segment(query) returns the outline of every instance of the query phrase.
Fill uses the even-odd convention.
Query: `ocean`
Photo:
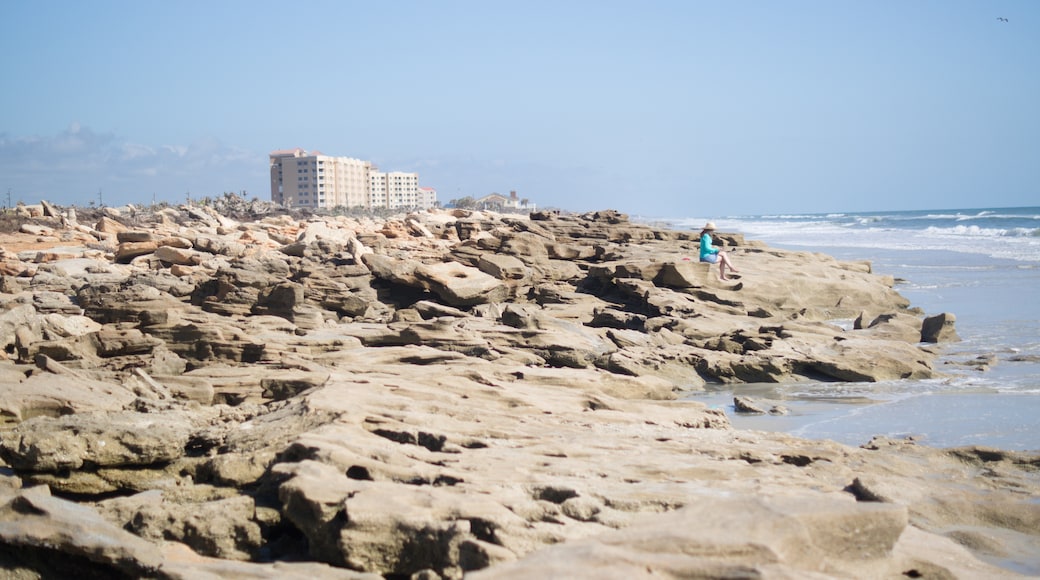
[[[871,260],[875,273],[893,275],[898,281],[896,290],[928,314],[954,313],[960,342],[946,344],[938,368],[946,377],[926,380],[907,380],[876,383],[821,383],[730,385],[709,385],[705,392],[690,397],[726,411],[736,428],[781,431],[808,438],[829,439],[860,446],[876,435],[900,438],[911,436],[924,444],[939,447],[979,445],[1011,450],[1040,451],[1040,207],[716,217],[712,216],[653,221],[678,229],[699,230],[708,219],[715,221],[720,231],[741,233],[749,240],[760,240],[774,247],[827,253],[843,260]],[[791,411],[786,416],[746,416],[733,413],[732,399],[735,394],[778,401]],[[991,361],[984,371],[966,363],[980,358]],[[741,250],[730,252],[738,269]]]

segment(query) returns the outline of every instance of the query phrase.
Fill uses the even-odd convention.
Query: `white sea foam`
[[[988,255],[994,258],[1040,262],[1040,228],[997,228],[963,224],[942,226],[930,225],[917,230],[883,226],[884,222],[861,219],[854,222],[841,222],[830,220],[804,220],[790,221],[749,218],[744,220],[728,219],[718,221],[719,230],[742,232],[747,238],[761,240],[777,246],[808,247],[824,248],[828,247],[873,248],[889,250],[935,250]],[[679,227],[687,220],[673,222]],[[698,220],[696,229],[704,224]]]

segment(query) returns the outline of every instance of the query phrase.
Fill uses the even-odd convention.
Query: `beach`
[[[732,395],[754,387],[719,388],[693,398],[728,411],[735,425],[759,429],[775,429],[807,437],[832,439],[849,444],[861,444],[875,434],[915,437],[930,444],[943,447],[974,444],[1021,450],[1040,450],[1040,304],[1035,299],[1036,288],[1040,287],[1040,236],[1036,235],[1040,208],[1018,208],[853,214],[731,218],[727,225],[751,238],[794,249],[810,249],[848,260],[870,260],[876,273],[895,276],[899,292],[926,313],[950,312],[956,315],[960,342],[945,346],[943,359],[946,378],[865,385],[797,385],[765,388],[760,396],[786,401],[792,415],[784,418],[742,416],[732,412]],[[981,358],[986,364],[971,364]]]
[[[54,576],[74,567],[97,577],[411,578],[650,577],[1009,577],[1040,574],[1040,480],[1037,453],[994,447],[995,436],[949,448],[933,442],[945,433],[985,435],[983,398],[989,396],[973,378],[961,388],[946,370],[948,360],[976,359],[986,334],[963,329],[942,300],[925,310],[899,291],[909,284],[867,261],[774,246],[721,226],[715,242],[734,253],[740,278],[721,280],[716,266],[700,263],[697,231],[648,225],[611,210],[575,214],[547,211],[525,215],[437,209],[383,218],[294,213],[228,196],[211,205],[78,211],[49,204],[19,208],[20,225],[0,238],[0,418],[0,570],[28,577]],[[1008,367],[1026,343],[999,326],[990,330],[1007,338],[984,377]],[[727,408],[738,390],[754,405],[788,407],[788,414],[745,417]],[[1015,417],[997,409],[995,422],[1006,436]],[[999,380],[1029,396],[1029,372],[1019,382]]]

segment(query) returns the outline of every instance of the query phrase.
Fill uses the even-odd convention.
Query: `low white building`
[[[370,174],[370,207],[377,208],[388,208],[392,209],[401,208],[421,207],[419,203],[418,173],[392,172],[385,173],[374,170]]]
[[[477,208],[491,210],[505,210],[532,211],[536,210],[534,204],[530,204],[529,200],[519,198],[516,191],[511,191],[508,197],[497,193],[492,193],[474,201]]]

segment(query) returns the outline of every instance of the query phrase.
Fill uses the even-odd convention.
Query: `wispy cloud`
[[[189,144],[149,144],[135,143],[110,133],[100,133],[74,122],[64,132],[49,136],[11,136],[0,132],[0,194],[12,193],[12,201],[35,202],[42,198],[59,204],[82,205],[99,202],[109,205],[132,203],[149,203],[154,200],[181,201],[187,195],[199,197],[230,191],[248,190],[251,196],[266,197],[266,154],[227,146],[212,138],[201,138]]]

